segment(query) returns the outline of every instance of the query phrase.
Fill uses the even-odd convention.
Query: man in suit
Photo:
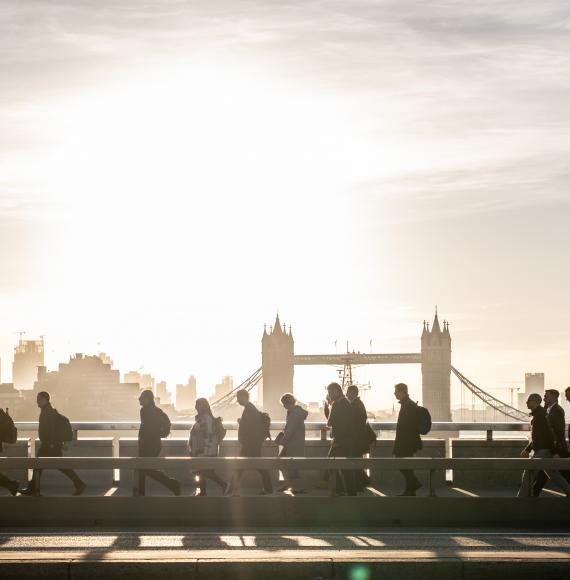
[[[400,405],[400,409],[398,417],[395,440],[393,450],[393,455],[398,458],[409,457],[413,457],[417,451],[422,450],[422,444],[419,432],[419,417],[417,404],[410,399],[407,385],[403,383],[399,383],[395,385],[394,394]],[[405,489],[401,496],[415,496],[417,491],[422,485],[412,470],[400,470],[405,480]]]
[[[367,411],[363,402],[359,396],[359,390],[357,385],[349,385],[346,392],[346,396],[350,403],[353,413],[353,418],[354,422],[353,426],[354,432],[353,457],[362,458],[364,454],[369,452],[370,443],[367,439],[368,431],[368,427],[367,423],[368,419]],[[354,479],[356,491],[361,492],[370,484],[370,478],[364,469],[354,471]]]
[[[350,403],[344,394],[341,386],[334,381],[327,386],[327,399],[330,404],[330,410],[327,425],[331,430],[332,441],[328,456],[331,457],[353,457],[354,441],[355,434],[353,409]],[[352,496],[356,495],[354,476],[354,471],[350,470],[342,470],[342,478],[344,481],[344,490],[346,494]],[[337,492],[343,487],[337,472],[336,485]]]
[[[40,441],[40,445],[36,455],[38,457],[63,457],[64,444],[58,432],[58,411],[52,407],[50,400],[50,396],[48,392],[43,391],[38,393],[36,401],[37,405],[40,410],[39,420],[38,435]],[[42,473],[42,469],[34,469],[31,480],[26,488],[20,492],[25,495],[40,496],[40,482]],[[86,485],[73,469],[61,469],[60,471],[69,479],[73,482],[74,488],[73,496],[79,496],[85,491]]]
[[[523,458],[529,458],[532,451],[532,458],[549,458],[553,457],[556,451],[556,445],[553,431],[547,419],[546,409],[541,405],[542,401],[542,397],[537,393],[531,393],[527,400],[527,406],[530,411],[531,418],[531,440],[520,455]],[[557,470],[547,470],[545,473],[550,480],[561,488],[568,497],[570,497],[570,485]],[[521,485],[517,496],[525,495],[528,487],[532,472],[524,469]]]
[[[548,421],[554,436],[554,454],[564,458],[569,456],[565,435],[565,414],[564,409],[558,404],[559,395],[559,391],[555,389],[547,389],[544,395],[544,404]],[[548,479],[548,477],[544,471],[539,471],[534,482],[532,492],[533,496],[539,496],[544,486]],[[568,479],[568,472],[561,472],[564,477]]]

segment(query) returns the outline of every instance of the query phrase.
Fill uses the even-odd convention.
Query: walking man
[[[50,396],[48,392],[43,391],[38,393],[36,401],[40,410],[38,434],[40,445],[36,455],[38,457],[63,457],[64,442],[63,425],[67,421],[67,429],[70,426],[65,417],[59,414],[57,410],[52,407],[50,400]],[[73,496],[79,496],[85,491],[86,485],[73,469],[59,469],[63,474],[72,481],[74,488]],[[40,496],[40,482],[43,469],[34,469],[32,478],[28,485],[21,493],[25,495]]]
[[[403,383],[399,383],[395,385],[394,394],[400,405],[400,409],[398,417],[395,440],[393,450],[393,454],[396,458],[413,457],[415,453],[422,449],[422,444],[419,432],[419,417],[417,404],[410,399],[407,385]],[[401,496],[415,496],[417,491],[422,486],[419,480],[415,475],[412,469],[400,470],[405,480],[405,489]]]
[[[359,396],[359,388],[355,385],[350,385],[347,389],[346,396],[351,405],[354,423],[353,424],[354,434],[353,457],[362,458],[364,454],[368,453],[370,445],[368,419],[367,411],[363,402]],[[370,484],[370,478],[364,469],[354,471],[354,479],[356,491],[361,492]]]
[[[559,395],[559,391],[555,389],[547,389],[544,395],[544,406],[546,410],[546,415],[554,436],[555,454],[561,458],[565,458],[569,456],[566,440],[565,425],[565,414],[564,410],[558,403]],[[544,471],[539,471],[533,485],[533,496],[539,496],[548,478]],[[560,472],[568,481],[567,472]]]
[[[3,450],[3,443],[7,442],[14,443],[17,436],[12,420],[6,411],[0,408],[0,454]],[[13,480],[0,473],[0,486],[8,490],[13,496],[17,495],[19,487],[19,483],[17,480]]]
[[[287,411],[285,428],[283,432],[279,433],[275,439],[275,443],[282,446],[279,457],[305,457],[305,421],[309,413],[298,405],[294,396],[290,393],[286,393],[281,397],[280,402]],[[304,491],[299,485],[300,475],[298,469],[292,469],[284,472],[285,483],[278,491],[283,492],[289,489],[294,493],[304,493]]]
[[[262,457],[262,445],[269,435],[268,427],[264,423],[264,419],[263,414],[249,401],[249,392],[245,390],[239,390],[236,395],[238,404],[243,407],[242,417],[239,419],[238,434],[238,440],[241,446],[240,457]],[[262,479],[263,489],[258,495],[267,495],[273,493],[273,488],[270,476],[267,470],[260,469],[258,471]],[[243,474],[243,470],[237,470],[233,476],[227,491],[228,494],[239,495],[239,486]]]
[[[531,440],[525,449],[521,452],[520,456],[527,459],[532,451],[532,458],[550,458],[554,455],[556,448],[553,432],[548,422],[545,408],[541,406],[542,398],[538,393],[531,393],[527,400],[527,407],[530,411],[531,418]],[[570,485],[561,475],[557,470],[545,470],[547,477],[564,491],[570,497]],[[525,495],[531,483],[531,470],[524,470],[521,485],[517,497]]]
[[[332,441],[328,456],[331,457],[352,457],[353,453],[355,431],[353,421],[353,411],[350,403],[344,395],[342,388],[338,383],[334,382],[327,385],[327,399],[330,404],[330,411],[327,426],[331,428]],[[341,491],[343,487],[346,494],[350,496],[356,495],[353,470],[341,470],[343,485],[337,471],[336,476],[336,492]]]
[[[161,439],[169,435],[170,429],[170,420],[164,411],[156,406],[153,394],[151,390],[143,390],[139,397],[139,402],[141,406],[140,413],[141,422],[138,437],[138,457],[159,457],[161,450]],[[181,487],[180,482],[173,478],[168,477],[163,471],[154,470],[138,470],[138,487],[135,494],[141,496],[145,496],[145,485],[147,476],[153,479],[169,489],[174,495],[179,496],[181,491]]]

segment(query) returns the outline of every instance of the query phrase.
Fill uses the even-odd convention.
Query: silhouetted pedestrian
[[[331,429],[332,441],[328,456],[331,457],[342,457],[349,458],[353,456],[354,440],[355,435],[353,421],[353,411],[350,403],[344,395],[342,388],[338,383],[332,382],[327,387],[327,398],[330,405],[330,411],[327,424]],[[346,494],[352,496],[356,495],[354,479],[354,470],[341,470],[343,484],[337,470],[336,475],[336,491],[339,492],[342,488]]]
[[[282,446],[279,457],[305,457],[305,421],[309,413],[297,404],[295,397],[290,393],[286,393],[281,397],[280,401],[287,412],[286,419],[286,423],[284,431],[278,434],[275,440],[276,444]],[[284,471],[284,484],[278,491],[284,491],[291,489],[293,493],[302,493],[305,491],[299,486],[300,474],[298,469],[291,469]]]
[[[359,390],[357,385],[350,385],[347,389],[346,396],[351,405],[353,416],[354,442],[353,447],[353,457],[357,458],[361,458],[369,452],[371,441],[370,436],[371,430],[368,424],[368,415],[364,404],[359,395]],[[364,469],[354,471],[354,479],[356,491],[361,492],[370,484],[370,478]]]
[[[555,448],[555,453],[558,457],[565,458],[569,456],[568,447],[566,442],[565,423],[565,414],[564,410],[558,403],[559,395],[559,391],[555,389],[547,389],[544,395],[544,406],[546,410],[547,419],[553,432]],[[533,496],[539,496],[548,478],[544,470],[537,473],[533,486]],[[568,472],[561,471],[561,475],[568,481]]]
[[[395,440],[393,450],[393,455],[398,458],[413,457],[418,451],[422,449],[422,444],[419,432],[419,414],[417,404],[410,399],[407,385],[403,383],[399,383],[395,385],[394,394],[400,405],[400,409],[398,417]],[[421,486],[420,480],[416,477],[414,471],[409,469],[405,469],[400,471],[405,480],[405,489],[401,496],[415,496],[417,491]]]
[[[189,443],[190,453],[192,457],[217,457],[219,453],[219,446],[221,442],[220,435],[222,426],[220,418],[215,418],[211,410],[208,400],[204,398],[197,398],[195,405],[197,413],[194,424],[191,430]],[[198,478],[197,495],[202,496],[206,496],[206,479],[213,481],[225,492],[227,484],[213,469],[205,469],[199,471],[196,475]]]
[[[528,458],[532,452],[532,458],[552,458],[556,450],[555,438],[551,427],[548,421],[545,408],[541,406],[542,398],[538,393],[531,393],[527,400],[527,407],[530,411],[531,418],[531,440],[520,455],[524,458]],[[545,470],[546,474],[551,481],[557,485],[565,492],[567,496],[570,496],[570,485],[561,475],[558,470]],[[521,486],[517,495],[518,497],[525,495],[529,487],[530,481],[532,474],[531,470],[524,470],[522,477]]]
[[[239,390],[236,395],[238,404],[243,407],[242,417],[239,419],[238,436],[238,440],[241,446],[240,457],[262,457],[262,443],[269,437],[269,427],[266,423],[267,415],[259,411],[249,400],[249,392],[245,390]],[[273,493],[273,488],[270,476],[268,470],[260,469],[258,471],[261,477],[263,486],[263,491],[259,492],[259,496]],[[238,495],[240,482],[243,474],[243,470],[236,470],[227,489],[228,494]]]
[[[12,418],[4,410],[0,408],[0,453],[3,453],[3,443],[15,443],[17,439],[17,431],[15,428]],[[0,473],[0,486],[8,490],[13,496],[17,495],[19,487],[19,481],[11,479]]]
[[[40,409],[38,433],[40,444],[36,457],[62,457],[65,443],[71,440],[72,434],[68,419],[53,408],[50,402],[50,396],[48,392],[42,391],[37,394],[37,405]],[[35,496],[40,495],[40,488],[42,469],[34,469],[32,478],[25,489],[21,491],[22,494]],[[81,479],[74,470],[67,469],[58,470],[71,480],[74,486],[74,491],[72,495],[77,496],[82,494],[86,488],[86,484]]]
[[[168,436],[171,424],[169,418],[163,410],[156,406],[152,390],[143,390],[139,397],[139,402],[141,406],[140,415],[141,421],[138,436],[138,457],[159,457],[162,446],[161,439]],[[159,470],[154,469],[150,470],[138,470],[138,487],[135,494],[144,497],[146,478],[148,476],[169,489],[175,495],[179,497],[181,489],[180,482]]]

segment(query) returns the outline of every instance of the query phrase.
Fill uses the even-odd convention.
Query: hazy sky
[[[10,380],[11,351],[19,330],[46,335],[49,368],[76,351],[108,351],[122,371],[140,367],[174,384],[194,373],[201,388],[210,387],[222,373],[243,378],[260,365],[260,340],[264,322],[272,323],[277,307],[284,322],[292,324],[298,353],[329,352],[348,339],[356,350],[393,351],[418,351],[422,320],[432,317],[435,303],[451,325],[454,364],[481,387],[502,389],[524,379],[524,371],[544,371],[550,386],[570,385],[569,251],[570,247],[570,106],[570,5],[566,0],[456,1],[156,1],[3,0],[0,5],[0,344],[3,380]],[[358,369],[355,378],[374,382],[371,404],[389,405],[392,381],[403,376],[420,392],[418,368]],[[335,371],[327,369],[297,372],[300,397],[312,400]]]

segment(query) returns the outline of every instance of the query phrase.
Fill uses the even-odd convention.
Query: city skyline
[[[71,4],[63,0],[20,2],[6,0],[0,8],[0,242],[0,353],[6,378],[16,334],[24,329],[30,338],[46,335],[46,363],[52,368],[74,352],[109,352],[122,371],[144,368],[173,387],[191,374],[212,387],[224,375],[233,375],[237,384],[259,366],[261,329],[279,313],[293,328],[298,353],[331,352],[335,343],[364,351],[396,352],[417,351],[422,320],[430,320],[436,303],[450,322],[454,364],[488,391],[524,382],[524,372],[545,372],[547,386],[562,388],[570,384],[570,310],[566,302],[570,276],[564,265],[570,241],[567,153],[569,144],[567,3],[506,0],[480,3],[408,2],[404,11],[394,2],[307,2],[301,12],[288,3],[181,4],[157,1],[143,6],[133,0]],[[378,407],[391,405],[391,386],[400,378],[420,388],[419,373],[386,369],[355,375],[378,386]],[[328,375],[296,370],[305,398],[319,400]]]

